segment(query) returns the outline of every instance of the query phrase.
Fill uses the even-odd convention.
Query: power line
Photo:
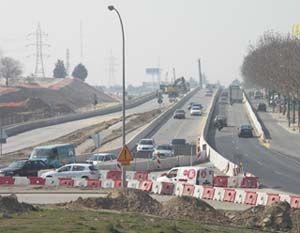
[[[38,24],[35,32],[28,34],[28,38],[30,36],[34,36],[35,38],[35,43],[32,43],[25,46],[34,46],[36,51],[35,52],[34,57],[35,55],[35,66],[34,73],[36,77],[45,77],[44,63],[44,59],[43,48],[45,47],[49,47],[50,45],[43,42],[45,37],[49,36],[41,30],[41,27],[39,22]]]

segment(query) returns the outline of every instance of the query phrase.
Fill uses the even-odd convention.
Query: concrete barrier
[[[220,94],[221,90],[219,88],[215,94],[214,93],[213,100],[209,108],[208,107],[209,111],[207,115],[204,123],[204,127],[202,130],[200,138],[200,144],[201,150],[206,150],[206,155],[210,161],[214,164],[215,167],[223,173],[229,176],[235,176],[234,171],[237,166],[237,165],[233,163],[224,157],[219,153],[211,146],[209,144],[206,140],[213,115],[214,109]]]
[[[254,127],[254,129],[257,135],[262,142],[266,142],[266,136],[262,126],[257,116],[255,111],[248,98],[244,91],[243,94],[243,101],[245,105],[247,113],[247,114],[251,122]]]
[[[113,106],[102,109],[81,113],[70,114],[62,116],[50,118],[43,119],[29,122],[22,123],[8,126],[5,127],[6,132],[9,137],[12,136],[28,131],[43,127],[45,127],[53,125],[60,124],[72,121],[80,120],[97,116],[109,114],[120,111],[122,110],[122,106],[123,105],[120,104]],[[130,109],[147,102],[155,98],[157,94],[153,93],[144,96],[137,99],[131,100],[133,101],[128,101],[126,105],[126,109]]]

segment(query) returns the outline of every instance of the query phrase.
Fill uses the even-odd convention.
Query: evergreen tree
[[[57,64],[56,62],[55,67],[53,71],[53,76],[56,78],[65,78],[67,75],[66,69],[64,65],[64,62],[63,61],[58,59]]]
[[[74,78],[78,78],[82,80],[83,81],[85,81],[86,77],[87,79],[88,73],[88,72],[86,68],[83,64],[81,64],[81,63],[77,65],[74,69],[72,73],[72,75]]]

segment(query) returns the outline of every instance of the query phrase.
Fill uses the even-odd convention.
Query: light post
[[[107,8],[111,11],[115,11],[117,14],[120,21],[122,32],[122,54],[123,58],[122,67],[122,77],[123,75],[122,82],[122,93],[123,91],[122,98],[122,146],[124,147],[126,144],[125,122],[125,99],[126,90],[125,89],[125,37],[123,24],[119,11],[112,5],[111,5]],[[124,167],[122,164],[122,187],[125,187],[125,183],[126,177],[125,172],[126,172]]]

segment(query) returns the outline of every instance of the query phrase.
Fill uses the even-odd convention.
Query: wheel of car
[[[53,178],[51,177],[53,176],[50,175],[46,176],[46,178]]]
[[[90,179],[86,176],[82,176],[84,177],[80,177],[83,179]]]

